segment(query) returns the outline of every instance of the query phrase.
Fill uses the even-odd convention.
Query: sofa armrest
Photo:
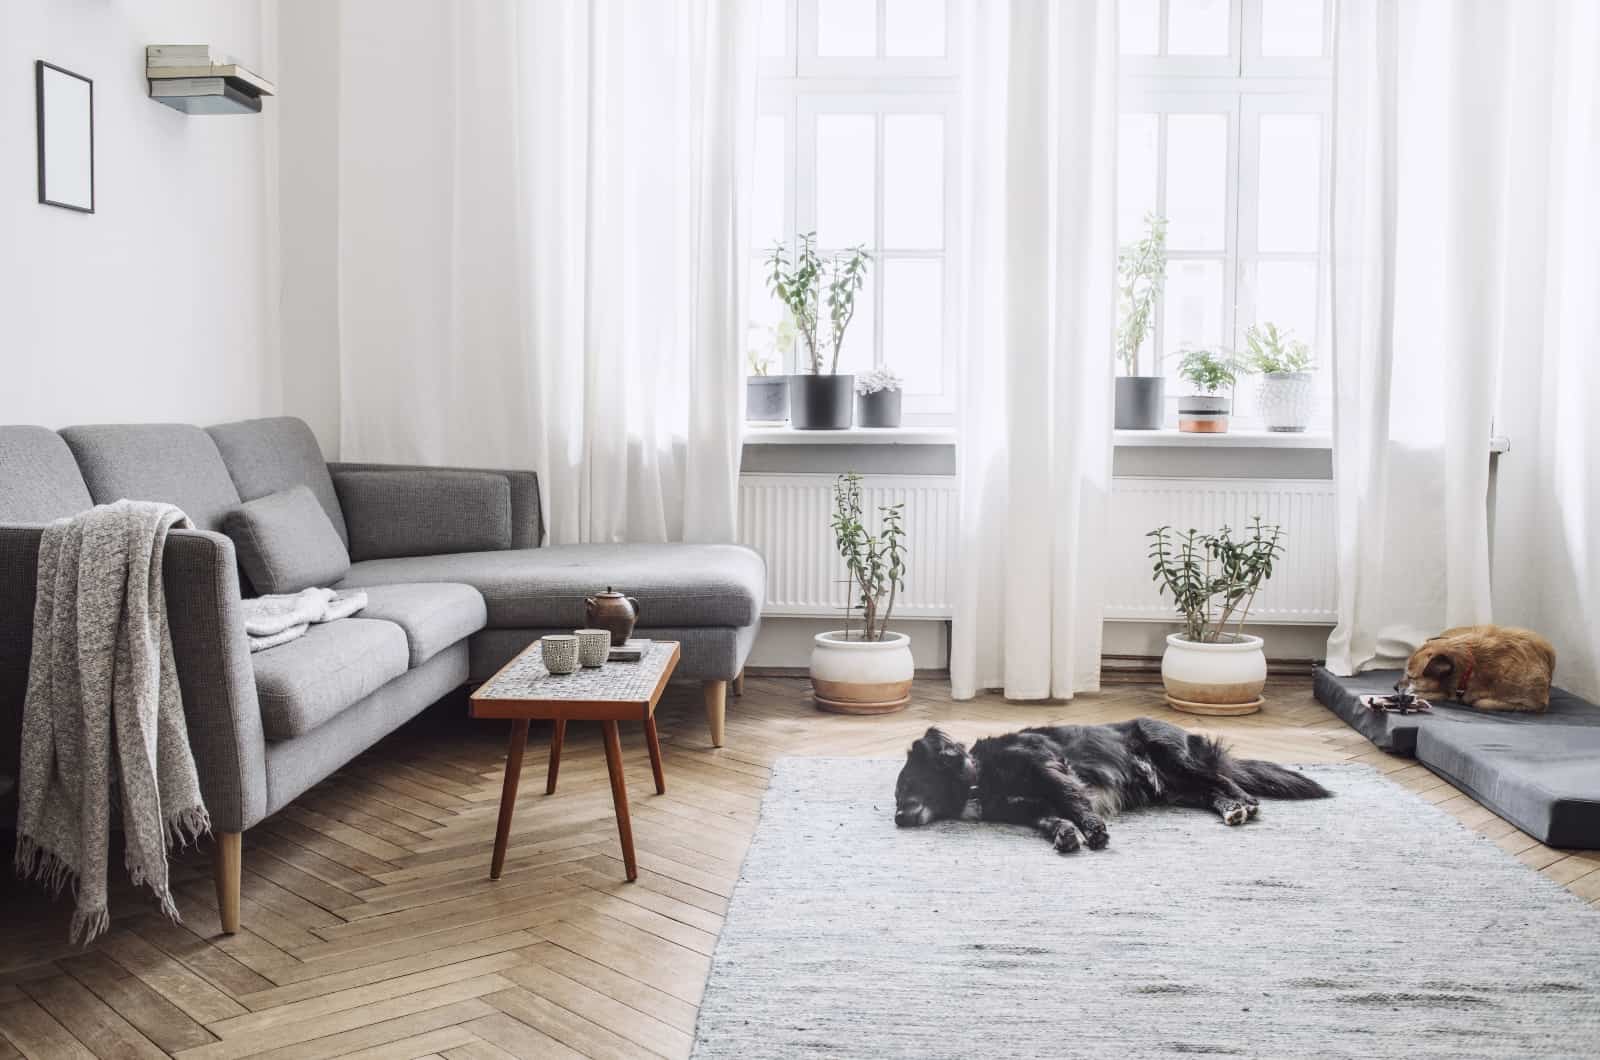
[[[242,615],[234,548],[226,536],[205,531],[175,530],[168,534],[163,561],[163,584],[189,738],[204,799],[216,832],[240,832],[266,815],[264,739]],[[0,774],[17,775],[22,714],[32,647],[37,561],[42,526],[0,526],[0,647]]]
[[[516,549],[541,547],[544,536],[544,527],[537,475],[534,471],[457,467],[438,467],[422,465],[332,462],[328,466],[337,488],[341,474],[347,472],[364,472],[441,473],[464,472],[501,476],[506,480],[510,490],[511,530],[510,547]],[[404,476],[397,476],[397,486]],[[341,492],[341,507],[345,503]]]
[[[19,777],[21,723],[28,678],[34,616],[37,558],[43,528],[38,526],[0,525],[0,776]]]
[[[267,802],[264,736],[243,617],[233,542],[222,534],[195,530],[174,530],[167,537],[163,565],[166,604],[191,747],[214,832],[240,832],[265,817]]]

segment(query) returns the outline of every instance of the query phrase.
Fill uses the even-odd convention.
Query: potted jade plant
[[[857,407],[856,420],[858,426],[864,428],[896,428],[901,425],[902,409],[901,394],[904,382],[889,368],[877,368],[856,378]]]
[[[846,332],[855,312],[855,299],[864,282],[871,257],[860,245],[824,261],[816,250],[814,232],[800,235],[792,262],[783,244],[776,244],[767,259],[769,289],[790,314],[803,345],[799,351],[805,357],[804,372],[789,377],[790,423],[795,429],[848,429],[852,423],[853,375],[838,375],[838,363]]]
[[[1166,246],[1167,219],[1150,213],[1146,218],[1146,232],[1142,238],[1123,247],[1118,257],[1118,303],[1119,317],[1116,340],[1116,357],[1122,373],[1115,381],[1114,425],[1116,429],[1159,429],[1163,424],[1165,412],[1165,379],[1161,374],[1143,375],[1138,374],[1140,351],[1153,325],[1157,303],[1164,285],[1167,261]]]
[[[791,319],[787,315],[776,325],[767,326],[755,325],[750,328],[751,342],[746,354],[751,373],[747,378],[747,422],[763,424],[783,424],[788,418],[788,377],[773,371],[782,365],[783,357],[794,341],[795,330]]]
[[[816,634],[810,665],[814,699],[820,709],[839,713],[872,714],[901,710],[909,703],[914,667],[907,635],[887,630],[898,591],[903,588],[906,569],[901,503],[878,507],[879,530],[875,535],[865,527],[860,476],[850,472],[835,479],[832,525],[838,553],[844,561],[848,577],[844,629]],[[852,625],[852,616],[859,611],[860,625]]]
[[[1224,350],[1188,349],[1182,351],[1178,375],[1190,384],[1189,392],[1178,400],[1178,423],[1180,431],[1192,433],[1224,433],[1228,432],[1233,390],[1242,367],[1232,353]]]
[[[1315,363],[1310,347],[1304,342],[1293,337],[1290,329],[1281,329],[1271,321],[1248,327],[1245,335],[1247,348],[1246,363],[1250,370],[1261,375],[1257,400],[1266,430],[1273,432],[1304,432],[1309,426],[1315,405],[1314,374]]]
[[[1149,532],[1153,577],[1161,594],[1170,591],[1184,629],[1168,636],[1161,665],[1167,702],[1181,712],[1211,715],[1239,715],[1259,711],[1267,670],[1262,639],[1243,633],[1243,627],[1260,586],[1270,579],[1274,566],[1284,552],[1279,525],[1264,525],[1256,515],[1247,533],[1236,539],[1229,527],[1208,535],[1192,529],[1180,533],[1165,525]]]

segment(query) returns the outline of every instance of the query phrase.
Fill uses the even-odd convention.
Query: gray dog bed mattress
[[[1346,679],[1319,667],[1314,672],[1314,691],[1317,698],[1381,749],[1412,756],[1524,831],[1553,847],[1600,848],[1600,707],[1560,689],[1553,689],[1549,709],[1543,714],[1487,712],[1448,702],[1434,702],[1432,713],[1403,715],[1371,711],[1361,701],[1362,695],[1390,693],[1400,670],[1373,671]]]

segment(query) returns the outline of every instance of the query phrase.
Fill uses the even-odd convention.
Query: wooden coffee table
[[[554,793],[566,724],[570,721],[599,721],[602,726],[606,756],[627,880],[634,881],[638,876],[622,765],[618,722],[638,720],[644,724],[657,795],[666,790],[653,711],[681,655],[678,642],[653,641],[638,662],[608,662],[598,669],[581,669],[571,675],[553,675],[543,666],[540,645],[535,641],[471,695],[471,713],[474,718],[511,719],[512,725],[490,873],[491,880],[500,878],[504,864],[530,720],[551,720],[554,724],[546,794]]]

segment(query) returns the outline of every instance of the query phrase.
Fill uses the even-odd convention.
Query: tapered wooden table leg
[[[546,795],[553,794],[556,789],[560,758],[563,746],[566,724],[566,719],[559,719],[554,722],[553,733],[549,756]]]
[[[515,719],[512,724],[492,859],[490,879],[499,879],[503,869],[529,727],[528,719]]]
[[[605,750],[627,880],[631,882],[636,880],[638,875],[634,848],[621,753],[618,723],[613,720],[602,721]]]
[[[655,719],[653,715],[646,718],[644,725],[650,760],[654,777],[656,794],[665,794],[665,781],[660,747]]]

